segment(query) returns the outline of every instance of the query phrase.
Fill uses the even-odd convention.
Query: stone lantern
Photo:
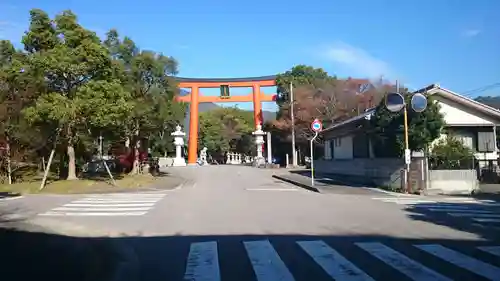
[[[264,137],[267,133],[262,130],[262,126],[260,125],[261,124],[257,125],[256,131],[252,132],[252,133],[255,137],[255,142],[257,151],[257,155],[254,161],[254,163],[258,166],[262,165],[260,164],[265,164],[265,160],[263,156],[263,151]]]
[[[174,137],[174,142],[176,149],[176,155],[173,162],[173,166],[186,166],[186,162],[184,157],[182,155],[182,149],[184,146],[184,136],[186,135],[182,130],[181,126],[177,124],[176,129],[176,131],[170,134]]]

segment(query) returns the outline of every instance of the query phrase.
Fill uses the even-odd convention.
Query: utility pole
[[[294,111],[294,103],[293,88],[293,84],[294,83],[290,82],[290,108],[291,112],[290,115],[292,127],[292,166],[295,167],[298,165],[296,149],[295,140],[295,130]]]
[[[404,154],[405,160],[405,190],[407,193],[411,193],[410,169],[411,157],[411,152],[409,148],[408,124],[408,106],[405,101],[403,109],[404,121],[404,130],[405,150]],[[396,93],[400,94],[399,93],[399,82],[400,81],[396,80]]]

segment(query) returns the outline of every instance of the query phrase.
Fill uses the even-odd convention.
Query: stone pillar
[[[271,133],[269,132],[267,132],[267,159],[268,163],[272,164],[273,162],[272,154],[271,137]]]
[[[226,158],[227,156],[226,163],[227,164],[231,164],[231,156],[230,152],[226,152]]]
[[[257,155],[254,162],[258,166],[265,164],[265,160],[263,156],[264,135],[266,135],[266,132],[262,131],[262,126],[259,124],[257,127],[256,131],[252,133],[255,137],[255,141],[257,153]]]
[[[176,157],[175,157],[173,162],[173,166],[186,166],[186,163],[184,158],[182,155],[182,149],[184,145],[184,136],[186,135],[182,130],[181,126],[177,124],[176,129],[176,131],[170,134],[175,137],[174,138],[174,143],[176,147]]]

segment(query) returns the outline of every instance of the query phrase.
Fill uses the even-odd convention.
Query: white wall
[[[429,186],[427,190],[427,194],[470,194],[474,190],[479,189],[479,183],[477,179],[477,175],[476,170],[429,170]]]
[[[436,101],[440,106],[440,112],[443,114],[445,122],[448,126],[459,126],[467,125],[471,126],[478,125],[482,127],[495,124],[493,121],[483,117],[478,116],[473,110],[469,110],[456,105],[452,102],[436,95]],[[453,133],[456,137],[464,139],[466,145],[471,141],[465,141],[465,140],[472,137],[472,147],[475,151],[477,138],[476,133],[465,131],[460,131],[459,127],[455,127],[456,129]],[[498,152],[490,152],[488,153],[474,153],[477,160],[494,160],[498,158]],[[446,138],[446,134],[441,134],[440,138],[436,139],[431,145],[432,146],[440,140]]]
[[[334,142],[334,149],[333,158],[336,159],[353,159],[353,140],[352,136],[348,135],[346,136],[338,137],[330,140],[330,141]]]
[[[479,125],[493,125],[493,122],[478,116],[473,111],[469,111],[465,109],[459,108],[451,102],[444,99],[440,97],[436,97],[436,101],[440,106],[440,112],[443,114],[446,124],[451,125],[472,125],[470,126]]]

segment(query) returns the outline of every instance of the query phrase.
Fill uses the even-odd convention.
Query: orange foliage
[[[363,93],[358,93],[361,84],[370,83],[367,79],[348,79],[346,80],[339,80],[327,81],[314,85],[307,85],[298,87],[294,89],[294,110],[295,128],[297,141],[304,141],[312,135],[310,127],[311,122],[316,118],[322,120],[324,128],[336,123],[357,115],[372,107],[376,106],[382,98],[385,91],[385,86],[380,86],[374,85],[367,91]],[[279,118],[271,124],[280,131],[291,132],[290,108],[290,104],[286,103],[281,106],[281,113]]]

